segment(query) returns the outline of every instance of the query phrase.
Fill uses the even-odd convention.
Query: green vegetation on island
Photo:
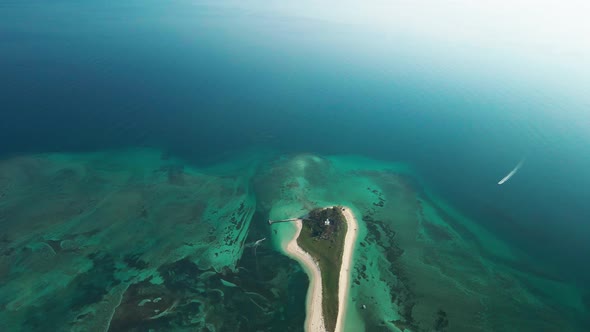
[[[342,259],[345,238],[347,230],[347,225],[346,220],[342,212],[343,207],[322,208],[314,209],[303,220],[303,228],[297,240],[298,245],[307,252],[318,262],[321,274],[322,282],[322,304],[325,327],[329,331],[334,331],[338,313],[338,291],[339,277]]]

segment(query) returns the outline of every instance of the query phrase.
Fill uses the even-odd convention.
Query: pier
[[[275,223],[286,222],[290,222],[295,221],[300,219],[302,218],[288,218],[290,219],[278,220],[271,220],[269,219],[268,221],[270,226],[271,225]]]

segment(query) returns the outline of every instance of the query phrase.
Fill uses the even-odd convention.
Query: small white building
[[[331,225],[330,224],[330,222],[329,218],[325,220],[324,224],[327,226]]]

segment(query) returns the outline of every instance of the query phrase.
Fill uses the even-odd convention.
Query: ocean
[[[309,4],[310,12],[253,1],[249,3],[194,1],[26,1],[2,1],[0,8],[0,223],[3,227],[0,269],[0,319],[10,331],[121,330],[300,331],[305,317],[306,273],[280,251],[280,242],[293,233],[284,225],[269,229],[266,219],[292,216],[316,205],[350,204],[365,224],[355,257],[348,330],[387,331],[403,330],[478,331],[584,331],[590,326],[590,266],[586,263],[590,248],[590,159],[588,65],[569,53],[527,53],[522,42],[495,45],[493,40],[430,34],[415,27],[390,29],[318,15]],[[254,253],[243,245],[265,236],[273,240]],[[508,182],[496,184],[524,158],[524,164]],[[382,207],[373,204],[381,197],[386,201]]]

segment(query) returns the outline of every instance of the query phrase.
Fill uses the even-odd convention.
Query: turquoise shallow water
[[[62,330],[74,325],[75,330],[181,330],[204,328],[215,331],[234,330],[300,330],[305,316],[306,276],[297,264],[284,256],[280,246],[294,235],[290,224],[268,225],[267,220],[299,216],[316,207],[339,204],[351,206],[361,223],[355,254],[346,330],[401,330],[498,331],[581,330],[587,322],[587,290],[567,280],[558,272],[474,222],[425,187],[409,165],[374,160],[352,155],[280,154],[254,149],[221,164],[198,167],[150,149],[84,154],[46,154],[10,158],[0,163],[1,196],[0,213],[5,229],[0,263],[2,322],[7,330]],[[252,244],[263,237],[269,239],[258,247]]]

